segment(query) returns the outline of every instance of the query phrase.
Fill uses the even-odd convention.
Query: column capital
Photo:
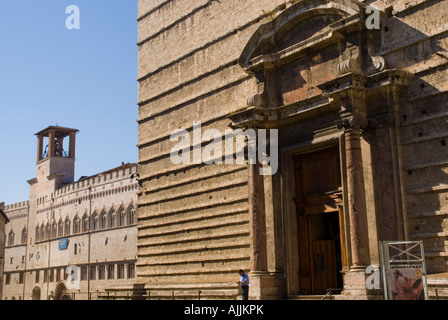
[[[336,126],[337,124],[338,129],[352,130],[355,129],[362,130],[366,128],[368,124],[368,120],[364,117],[355,115],[348,115],[350,116],[345,116],[339,120],[336,121]]]

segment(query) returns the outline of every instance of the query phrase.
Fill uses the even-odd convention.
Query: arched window
[[[92,216],[92,227],[94,231],[97,230],[99,230],[99,218],[97,213],[95,211],[94,214]]]
[[[125,211],[121,206],[119,210],[118,209],[118,213],[119,225],[121,227],[126,225],[126,213]]]
[[[135,209],[133,205],[130,205],[127,210],[127,221],[128,225],[132,225],[136,223],[135,216]]]
[[[58,223],[58,237],[63,237],[64,233],[64,224],[61,218]]]
[[[15,242],[15,235],[13,231],[14,230],[10,230],[9,234],[8,235],[8,244],[9,246],[13,246]]]
[[[26,244],[27,238],[27,230],[25,226],[22,230],[21,237],[21,244]]]
[[[73,234],[76,234],[80,233],[80,220],[78,216],[76,216],[73,221]]]
[[[35,242],[39,242],[40,240],[40,227],[37,225],[35,229]]]
[[[89,230],[89,219],[87,215],[87,213],[85,214],[84,215],[82,219],[82,232],[88,232]]]
[[[48,221],[46,225],[45,235],[45,239],[48,240],[50,239],[51,235],[51,227]]]
[[[45,235],[45,227],[43,223],[40,228],[40,241],[42,241],[46,240]]]
[[[105,211],[104,210],[101,212],[100,219],[101,225],[101,229],[106,229],[107,227],[107,216]]]
[[[69,236],[70,234],[70,223],[71,225],[69,218],[67,217],[65,221],[64,232],[64,236]]]
[[[57,222],[54,220],[52,224],[52,228],[51,233],[52,231],[52,238],[56,238],[57,236]]]
[[[108,227],[110,228],[114,228],[116,225],[116,215],[114,210],[112,208],[109,212],[108,217]]]

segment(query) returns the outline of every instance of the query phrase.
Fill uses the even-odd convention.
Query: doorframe
[[[342,191],[342,203],[338,206],[339,212],[341,240],[341,246],[345,248],[345,256],[341,254],[343,269],[340,271],[344,274],[347,271],[350,257],[350,251],[349,242],[347,242],[349,231],[348,217],[345,209],[347,206],[346,185],[345,160],[344,136],[343,132],[338,131],[326,135],[319,137],[321,138],[290,145],[280,149],[282,170],[282,194],[284,229],[284,245],[285,267],[286,291],[286,296],[297,296],[300,289],[299,283],[298,228],[297,212],[295,204],[293,200],[296,194],[294,161],[293,157],[298,155],[320,151],[334,147],[338,147],[340,158],[341,179]]]

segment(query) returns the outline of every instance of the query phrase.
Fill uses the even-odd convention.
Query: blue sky
[[[77,137],[75,178],[95,174],[119,166],[123,162],[137,162],[138,157],[137,142],[137,45],[137,0],[68,0],[15,0],[0,2],[0,172],[0,200],[10,204],[28,199],[29,187],[27,180],[35,177],[37,142],[35,133],[51,125],[64,126],[79,129]],[[80,30],[70,30],[66,28],[67,13],[66,8],[71,5],[79,6],[80,13]]]

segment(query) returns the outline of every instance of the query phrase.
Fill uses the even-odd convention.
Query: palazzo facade
[[[27,201],[5,205],[4,210],[10,220],[5,229],[6,245],[4,260],[4,280],[2,300],[51,300],[74,299],[79,300],[98,299],[107,287],[134,283],[136,276],[135,265],[137,257],[137,164],[123,164],[118,167],[95,175],[74,180],[75,168],[75,140],[78,130],[68,128],[51,126],[37,133],[37,147],[36,177],[27,181],[30,185],[30,197]]]

